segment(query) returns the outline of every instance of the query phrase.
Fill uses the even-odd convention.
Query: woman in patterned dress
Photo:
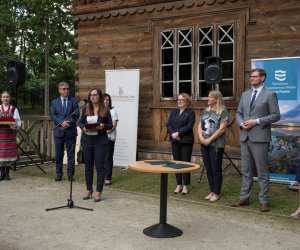
[[[7,91],[3,91],[1,95],[1,99],[2,103],[0,106],[0,181],[5,180],[10,180],[9,171],[11,166],[14,164],[18,157],[18,153],[16,139],[16,129],[21,128],[21,120],[17,108],[9,104],[10,100],[10,95]]]

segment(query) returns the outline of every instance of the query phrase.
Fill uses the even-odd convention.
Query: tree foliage
[[[48,22],[49,32],[49,94],[50,100],[57,95],[57,86],[58,82],[63,80],[69,82],[71,86],[74,86],[74,66],[73,33],[73,27],[71,10],[72,4],[72,0],[0,0],[0,86],[1,90],[7,90],[11,92],[13,97],[17,94],[18,106],[22,108],[31,108],[42,109],[44,105],[45,70],[46,26]],[[17,92],[15,92],[15,86],[6,85],[6,71],[8,62],[14,60],[21,61],[26,64],[26,83],[22,86],[17,86]]]

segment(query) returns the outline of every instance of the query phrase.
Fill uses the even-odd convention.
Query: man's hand
[[[241,127],[246,130],[248,130],[252,128],[253,127],[258,124],[256,119],[252,119],[248,120],[241,124]]]
[[[61,125],[60,129],[63,130],[64,130],[70,127],[70,126],[68,121],[64,121]]]

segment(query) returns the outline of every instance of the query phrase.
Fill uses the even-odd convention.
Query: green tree
[[[68,0],[2,0],[0,6],[0,41],[2,45],[0,51],[1,55],[0,60],[0,79],[1,83],[0,88],[10,90],[13,96],[17,95],[19,108],[25,108],[36,109],[43,110],[44,104],[45,68],[45,58],[46,24],[48,21],[49,25],[49,95],[50,100],[57,96],[57,83],[62,80],[69,82],[71,86],[74,86],[74,70],[73,27],[71,9],[72,5],[72,1]],[[14,86],[5,85],[6,67],[8,62],[14,60],[19,60],[26,64],[26,83],[22,86],[18,86],[16,94]]]

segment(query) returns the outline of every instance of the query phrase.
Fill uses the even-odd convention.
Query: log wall
[[[87,1],[76,0],[73,7],[75,26],[76,62],[76,88],[79,98],[86,98],[89,90],[94,87],[105,89],[105,69],[139,68],[141,73],[138,136],[138,149],[141,153],[139,157],[145,157],[156,150],[162,152],[168,156],[157,155],[153,158],[170,157],[170,146],[166,139],[166,123],[170,110],[177,105],[174,101],[160,101],[159,95],[157,55],[156,51],[158,45],[156,29],[160,27],[177,27],[189,22],[200,23],[204,20],[211,19],[226,20],[231,17],[238,18],[236,23],[238,31],[236,56],[237,64],[237,70],[234,77],[237,83],[234,98],[225,102],[231,117],[231,122],[226,134],[228,148],[230,152],[236,153],[239,146],[239,130],[235,122],[235,114],[241,93],[249,87],[249,75],[251,59],[258,58],[300,56],[300,0],[265,0],[261,1],[249,0],[214,0],[158,1],[154,0],[142,1],[103,1],[99,0]],[[194,130],[196,139],[195,156],[199,151],[199,143],[196,132],[199,118],[202,110],[206,107],[206,100],[194,102],[197,120]]]

